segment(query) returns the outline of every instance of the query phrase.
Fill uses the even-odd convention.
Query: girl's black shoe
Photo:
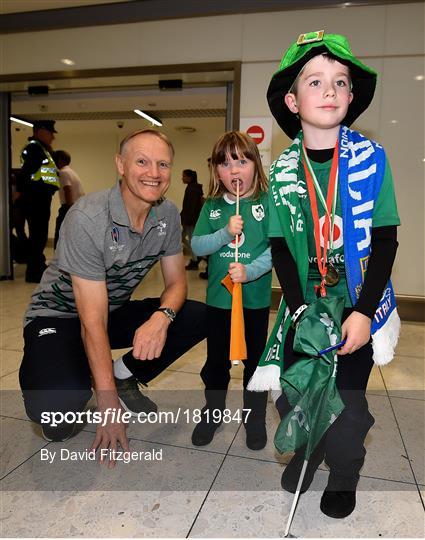
[[[243,409],[244,407],[243,421],[246,432],[246,444],[249,449],[257,451],[263,449],[267,443],[266,418],[266,409],[268,396],[268,392],[254,392],[244,389],[243,394]]]
[[[203,446],[207,445],[211,443],[214,437],[216,431],[221,424],[221,419],[219,423],[213,421],[212,417],[206,418],[204,414],[203,414],[200,422],[197,424],[192,433],[191,441],[194,446]],[[204,409],[201,411],[204,412]]]
[[[263,449],[267,443],[267,433],[265,424],[260,424],[254,427],[250,427],[246,426],[246,446],[251,450],[255,450],[255,451]]]

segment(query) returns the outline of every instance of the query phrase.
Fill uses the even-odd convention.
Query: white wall
[[[136,120],[126,120],[123,130],[116,127],[116,121],[106,120],[96,121],[58,121],[55,126],[58,132],[53,143],[54,148],[67,150],[72,156],[71,165],[80,176],[86,193],[105,189],[114,184],[118,178],[115,167],[114,156],[118,150],[120,141],[133,130],[150,127],[147,122]],[[181,208],[185,187],[181,180],[181,171],[188,168],[198,171],[198,182],[203,183],[205,195],[208,189],[208,174],[207,159],[211,154],[214,142],[224,130],[225,118],[187,118],[185,119],[166,119],[162,130],[172,141],[175,151],[171,185],[166,195]],[[31,128],[20,127],[17,132],[13,123],[12,134],[12,167],[19,167],[20,152],[32,133]],[[52,206],[52,216],[49,229],[49,237],[53,238],[57,211],[59,204],[59,196],[55,195]],[[177,131],[175,127],[183,124],[194,127],[197,132],[188,134]]]
[[[76,60],[78,69],[109,67],[238,60],[243,62],[242,71],[241,116],[266,116],[270,113],[264,96],[271,76],[277,69],[282,53],[299,33],[324,28],[327,32],[343,33],[349,37],[354,53],[380,72],[380,80],[373,105],[358,121],[356,127],[384,144],[388,152],[393,170],[402,225],[399,231],[400,246],[393,276],[398,294],[425,295],[424,238],[424,81],[415,81],[414,76],[424,74],[424,3],[418,3],[360,7],[339,8],[186,19],[66,30],[4,35],[0,37],[2,73],[22,73],[63,69],[60,58],[70,57]],[[288,141],[274,124],[272,154],[274,158]]]

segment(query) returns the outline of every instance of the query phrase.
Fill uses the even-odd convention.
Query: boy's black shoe
[[[349,516],[355,508],[356,504],[356,491],[330,491],[326,488],[322,496],[320,506],[321,511],[327,516],[340,519]]]
[[[121,379],[115,378],[115,382],[120,402],[123,408],[128,412],[132,413],[132,415],[136,415],[142,412],[146,413],[157,412],[158,409],[156,404],[146,396],[141,393],[137,379],[133,376],[126,379]]]
[[[284,490],[292,493],[296,492],[297,487],[304,461],[305,453],[305,446],[296,451],[293,457],[282,473],[281,481],[281,485]],[[309,488],[313,480],[315,473],[322,462],[324,457],[324,451],[325,443],[323,438],[318,444],[310,456],[301,487],[300,493],[305,493]]]
[[[188,264],[186,265],[185,269],[188,270],[197,270],[199,266],[199,265],[197,261],[190,260]]]
[[[197,424],[192,433],[191,441],[193,445],[198,446],[203,446],[207,445],[212,442],[216,431],[222,422],[221,417],[219,422],[214,422],[211,409],[210,408],[209,413],[208,417],[205,413],[207,409],[205,406],[201,411],[201,421]]]
[[[289,463],[285,468],[282,474],[281,481],[281,485],[284,490],[292,493],[296,493],[296,491],[302,468],[304,460],[304,449],[301,453],[297,451]],[[309,488],[313,480],[317,467],[309,463],[306,469],[300,492],[301,494],[306,492]]]

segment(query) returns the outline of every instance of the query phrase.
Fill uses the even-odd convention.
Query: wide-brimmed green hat
[[[273,76],[268,89],[267,98],[272,114],[284,132],[292,139],[296,136],[301,127],[299,117],[290,111],[284,101],[284,97],[289,91],[296,78],[305,64],[315,56],[325,53],[349,67],[351,72],[353,99],[348,109],[346,117],[341,122],[348,127],[367,109],[373,97],[376,85],[377,75],[375,71],[358,60],[353,54],[345,36],[334,34],[327,34],[322,30],[300,35],[297,41],[292,44],[283,56],[279,69]]]

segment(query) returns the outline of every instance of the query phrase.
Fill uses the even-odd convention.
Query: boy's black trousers
[[[356,487],[360,470],[363,465],[366,453],[364,446],[364,441],[369,430],[375,422],[368,409],[368,405],[365,394],[370,373],[373,365],[371,341],[352,354],[338,356],[338,367],[336,379],[336,384],[345,408],[337,419],[331,426],[318,444],[315,451],[317,463],[321,463],[317,456],[324,457],[326,463],[330,469],[330,480],[327,488],[335,490],[352,490]],[[285,367],[288,368],[296,362],[301,356],[293,352],[294,329],[288,331],[284,346],[284,357]],[[277,400],[276,405],[281,417],[285,416],[291,409],[286,397],[283,393]],[[343,321],[351,314],[352,308],[344,308]]]

